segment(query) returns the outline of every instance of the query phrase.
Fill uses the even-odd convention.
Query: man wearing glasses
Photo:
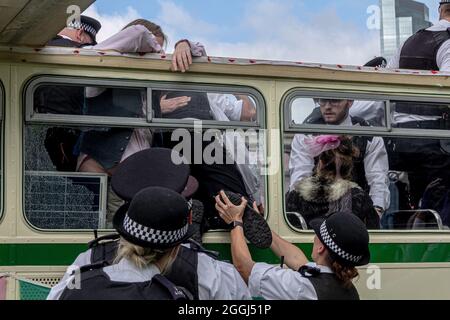
[[[379,137],[369,137],[353,136],[353,144],[359,149],[359,155],[354,158],[353,180],[363,189],[368,192],[374,204],[374,206],[380,216],[389,208],[390,200],[388,173],[389,167],[387,154],[383,139]],[[371,126],[368,122],[360,118],[350,116],[350,109],[353,104],[354,100],[338,99],[313,99],[317,107],[309,117],[305,120],[305,124],[318,125],[353,126]],[[316,161],[313,156],[308,153],[308,149],[305,143],[306,135],[302,134],[298,134],[294,136],[289,164],[290,176],[290,189],[293,190],[296,184],[303,179],[312,176],[316,165]]]

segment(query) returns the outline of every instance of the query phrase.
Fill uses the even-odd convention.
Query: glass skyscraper
[[[381,30],[380,34],[381,44],[381,55],[387,58],[389,58],[393,56],[403,42],[420,29],[427,28],[432,25],[429,21],[429,8],[424,4],[420,2],[409,0],[380,0],[381,14]]]

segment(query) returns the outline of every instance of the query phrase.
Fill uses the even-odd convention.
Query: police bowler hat
[[[80,29],[84,31],[89,34],[93,41],[93,45],[97,44],[96,39],[97,34],[101,28],[101,23],[97,20],[91,17],[86,16],[82,14],[79,20],[75,19],[72,20],[67,26],[67,27],[76,29]]]
[[[121,163],[112,177],[111,185],[114,192],[125,201],[130,201],[140,191],[148,187],[156,186],[170,189],[181,194],[188,199],[195,193],[198,187],[198,182],[190,174],[190,166],[187,164],[175,164],[172,160],[173,153],[180,155],[173,150],[164,148],[151,148],[134,154]]]
[[[327,248],[332,259],[338,262],[342,265],[351,267],[367,265],[370,261],[369,240],[369,235],[366,227],[359,217],[355,215],[341,212],[330,214],[325,220],[321,219],[312,220],[310,224],[319,239]]]
[[[174,247],[191,237],[190,218],[190,211],[188,203],[180,194],[170,189],[158,187],[150,187],[142,190],[136,194],[130,204],[126,204],[119,209],[115,215],[113,221],[114,227],[122,237],[131,243],[145,248],[164,249]]]

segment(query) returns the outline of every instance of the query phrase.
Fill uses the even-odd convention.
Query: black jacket
[[[347,180],[335,180],[331,181],[322,177],[315,176],[304,179],[297,183],[294,190],[289,192],[286,200],[288,212],[296,212],[301,214],[309,225],[310,221],[319,218],[324,218],[328,214],[340,211],[356,214],[366,225],[368,229],[380,229],[380,224],[379,217],[373,206],[370,196],[355,183]]]

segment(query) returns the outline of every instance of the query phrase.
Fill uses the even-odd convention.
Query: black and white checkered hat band
[[[132,236],[143,241],[154,244],[168,244],[175,243],[181,240],[186,235],[188,230],[189,224],[187,224],[182,228],[178,230],[170,231],[164,231],[152,229],[144,226],[134,221],[126,214],[123,224],[126,231]]]
[[[83,23],[75,20],[68,24],[68,28],[81,29],[89,33],[94,37],[96,37],[97,32],[95,28],[87,24]]]
[[[326,221],[322,223],[320,230],[320,234],[324,243],[329,249],[340,257],[346,260],[354,263],[358,263],[363,257],[362,255],[360,256],[351,255],[343,250],[334,242],[332,238],[328,232],[326,224]]]

